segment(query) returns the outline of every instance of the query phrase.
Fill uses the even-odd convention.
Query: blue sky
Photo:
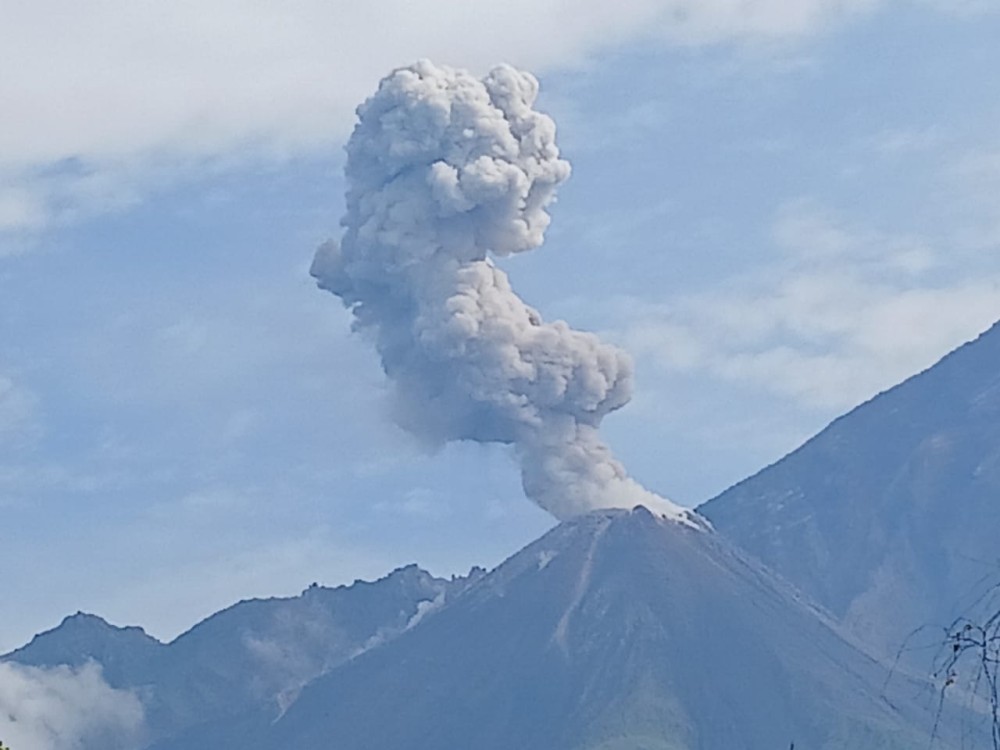
[[[518,0],[500,6],[463,2],[332,4],[243,4],[222,0],[154,6],[113,0],[85,6],[51,0],[15,8],[0,32],[4,126],[0,131],[0,597],[0,650],[10,649],[79,608],[168,638],[237,598],[296,593],[313,581],[336,585],[416,560],[440,575],[498,562],[554,522],[522,497],[515,466],[499,446],[455,445],[430,456],[388,419],[387,388],[374,353],[349,334],[349,315],[307,276],[314,248],[336,231],[343,210],[342,145],[353,123],[353,109],[389,70],[421,56],[480,72],[502,60],[533,70],[543,83],[539,106],[556,118],[563,155],[574,164],[542,250],[502,262],[520,295],[546,315],[598,332],[632,352],[639,372],[634,402],[605,422],[604,433],[631,472],[647,486],[684,504],[694,505],[784,454],[845,410],[931,363],[1000,317],[1000,3],[831,0],[626,0],[617,4]]]

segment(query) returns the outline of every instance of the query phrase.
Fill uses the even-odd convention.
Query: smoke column
[[[536,78],[507,66],[496,67],[483,79],[422,60],[383,79],[376,93],[357,109],[359,120],[347,145],[347,204],[342,242],[327,242],[318,249],[311,271],[320,286],[338,296],[354,315],[354,329],[372,337],[396,396],[396,419],[407,431],[436,444],[461,439],[514,445],[526,495],[560,520],[599,508],[644,506],[683,519],[687,512],[643,488],[627,474],[597,433],[602,418],[630,401],[633,365],[625,353],[560,321],[546,323],[511,290],[507,275],[490,260],[538,248],[550,218],[545,210],[571,169],[558,155],[553,120],[531,108],[539,91]]]

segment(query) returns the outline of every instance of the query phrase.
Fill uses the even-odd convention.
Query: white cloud
[[[42,0],[6,9],[0,37],[4,69],[12,74],[0,78],[0,101],[4,101],[4,127],[0,132],[0,232],[27,231],[130,205],[155,188],[212,163],[217,168],[249,158],[263,159],[335,150],[351,126],[354,108],[389,70],[423,56],[480,72],[504,60],[540,72],[585,64],[597,53],[637,39],[684,47],[752,42],[767,46],[802,39],[888,5],[888,0],[587,0],[518,0],[489,4],[459,0],[344,2],[244,3],[233,0],[192,0],[155,4],[110,0],[88,3]],[[997,9],[997,0],[911,0],[947,12],[964,14]],[[890,136],[886,148],[906,147]]]
[[[388,70],[423,56],[481,71],[500,60],[542,71],[581,63],[592,52],[640,37],[687,45],[750,39],[800,38],[838,19],[875,7],[882,0],[622,0],[612,3],[589,0],[517,0],[492,5],[455,0],[414,3],[405,0],[353,3],[308,0],[296,4],[207,0],[153,4],[111,0],[94,3],[43,0],[7,8],[0,32],[6,75],[0,78],[0,101],[4,101],[4,127],[0,132],[0,229],[29,229],[132,203],[157,180],[208,160],[286,155],[332,149],[349,129],[354,108]]]
[[[750,385],[820,410],[850,407],[933,363],[944,353],[974,336],[1000,318],[1000,273],[947,281],[948,275],[937,273],[944,259],[917,238],[892,236],[839,223],[807,204],[797,203],[783,209],[775,223],[773,240],[784,255],[755,274],[729,281],[724,288],[695,293],[667,305],[634,307],[624,334],[625,345],[637,354],[648,356],[667,372],[701,373],[723,381]]]
[[[66,223],[83,218],[128,207],[138,202],[143,191],[163,180],[163,175],[149,167],[139,170],[129,170],[107,163],[85,167],[41,169],[46,163],[40,162],[28,169],[11,168],[4,164],[4,153],[0,150],[0,233],[19,233],[31,232],[55,224]],[[0,255],[12,254],[0,246]]]
[[[0,232],[29,229],[34,229],[44,224],[45,216],[45,208],[37,193],[24,186],[14,186],[10,187],[0,187]]]
[[[772,229],[772,237],[776,245],[792,260],[804,268],[840,267],[862,268],[867,276],[895,278],[898,274],[914,276],[932,269],[938,263],[933,249],[919,237],[888,234],[842,223],[818,206],[808,201],[794,201],[782,207]]]
[[[65,667],[42,669],[5,663],[0,665],[0,739],[14,750],[77,750],[85,745],[116,750],[137,747],[143,724],[143,712],[139,700],[131,693],[112,689],[105,681],[98,666],[91,663],[77,670]]]

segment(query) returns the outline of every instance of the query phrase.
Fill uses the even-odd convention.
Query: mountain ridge
[[[835,421],[790,454],[698,507],[718,530],[813,597],[861,637],[888,653],[901,648],[911,632],[925,625],[946,625],[975,599],[980,581],[1000,578],[1000,561],[995,542],[1000,536],[1000,399],[1000,327],[999,323],[922,372],[885,391]]]
[[[557,527],[509,559],[415,629],[313,681],[279,720],[256,737],[255,750],[294,747],[303,750],[333,746],[353,750],[424,750],[447,747],[474,747],[478,750],[582,750],[620,748],[660,750],[765,750],[795,742],[804,747],[909,749],[928,739],[933,712],[901,694],[918,684],[901,675],[890,703],[881,692],[888,668],[839,634],[837,625],[790,586],[714,532],[684,528],[641,509],[596,513]],[[191,750],[207,750],[209,745],[187,744]]]
[[[200,726],[248,714],[275,717],[304,683],[358,653],[399,634],[435,600],[462,588],[482,574],[474,568],[467,577],[437,578],[413,564],[397,569],[374,582],[360,581],[333,588],[312,585],[297,596],[243,600],[208,617],[169,642],[160,642],[137,627],[116,627],[97,616],[80,613],[65,618],[59,626],[35,636],[28,644],[3,656],[0,660],[34,667],[81,666],[91,660],[101,666],[104,678],[112,688],[135,691],[143,703],[150,739],[157,740]]]

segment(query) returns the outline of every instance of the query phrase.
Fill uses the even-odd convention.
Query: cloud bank
[[[371,336],[395,388],[397,421],[407,430],[433,444],[462,440],[513,444],[520,462],[524,489],[530,498],[561,520],[601,507],[630,507],[642,503],[677,515],[681,511],[631,480],[597,433],[601,420],[631,399],[633,365],[624,353],[562,322],[546,323],[512,291],[507,276],[491,260],[540,247],[557,186],[569,176],[569,164],[558,156],[553,120],[531,108],[539,91],[536,79],[509,66],[498,66],[482,79],[424,61],[393,72],[358,110],[359,121],[347,145],[347,206],[342,243],[328,242],[318,250],[312,270],[321,287],[337,295],[353,313],[355,329]]]
[[[43,669],[4,663],[0,665],[0,740],[15,750],[76,750],[86,747],[98,747],[108,750],[127,750],[138,746],[143,722],[142,706],[132,693],[112,689],[104,680],[99,667],[91,663],[77,670],[66,667]]]
[[[190,0],[154,5],[117,0],[83,4],[60,0],[41,0],[6,8],[0,38],[4,68],[17,73],[0,78],[5,127],[0,131],[0,232],[29,231],[132,204],[179,169],[244,158],[277,157],[331,150],[331,134],[346,134],[354,105],[383,71],[424,55],[482,72],[498,58],[540,71],[580,65],[602,50],[636,40],[679,46],[798,39],[884,4],[885,0],[621,0],[613,4],[594,0],[511,0],[487,5],[450,0],[332,3],[323,1],[242,3],[235,0]]]
[[[647,356],[666,373],[692,374],[768,391],[810,409],[837,411],[852,407],[937,361],[949,349],[980,334],[1000,317],[1000,277],[994,272],[950,278],[947,253],[918,236],[892,235],[848,224],[817,205],[798,201],[782,207],[773,224],[771,241],[778,255],[753,273],[732,279],[720,288],[692,292],[663,305],[634,300],[621,304],[622,338],[630,350]]]

